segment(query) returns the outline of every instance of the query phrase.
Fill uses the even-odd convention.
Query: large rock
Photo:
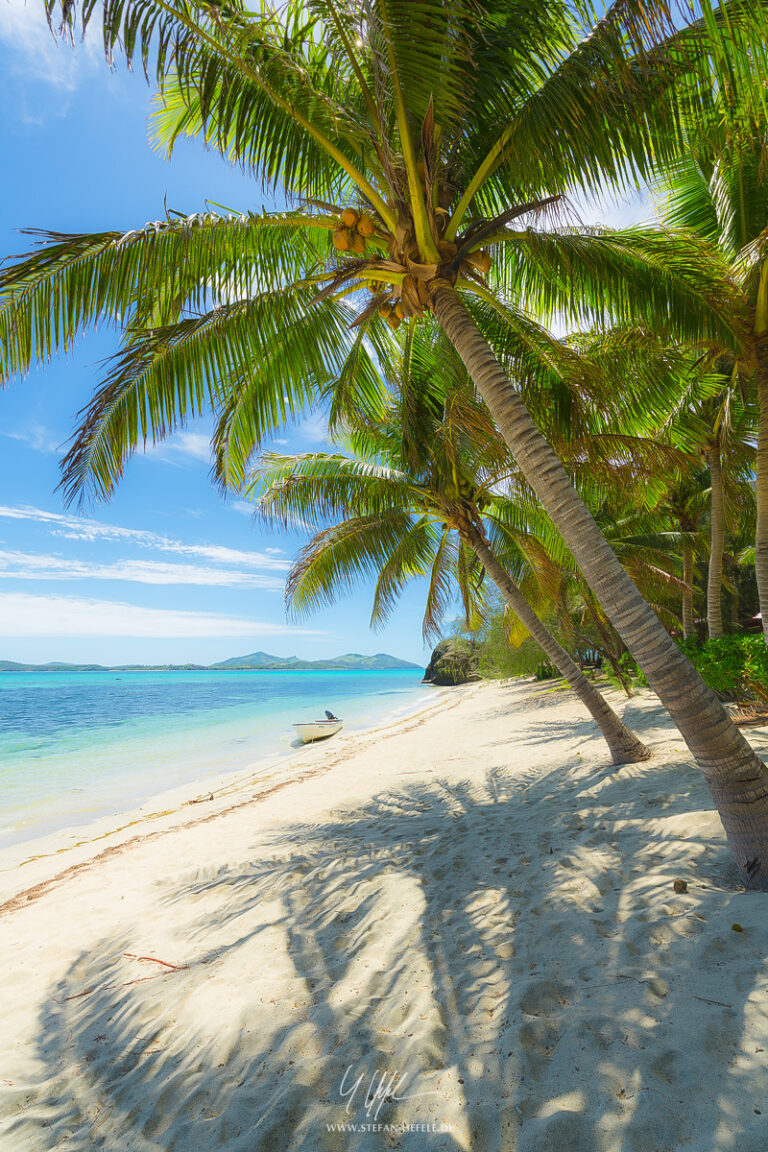
[[[433,683],[440,686],[447,686],[461,684],[481,679],[478,672],[479,656],[478,645],[473,641],[460,638],[450,638],[442,641],[435,647],[425,672],[424,681]]]

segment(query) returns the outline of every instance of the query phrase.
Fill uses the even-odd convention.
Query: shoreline
[[[211,801],[175,811],[72,852],[24,865],[25,885],[0,916],[0,945],[4,954],[0,1145],[38,1152],[61,1146],[117,1152],[335,1152],[364,1145],[368,1152],[459,1152],[642,1152],[661,1147],[699,1152],[757,1152],[766,1145],[768,1055],[768,894],[743,891],[704,781],[656,698],[646,690],[628,701],[609,690],[610,702],[653,749],[652,760],[618,768],[573,694],[529,683],[493,681],[452,689],[420,714],[301,754],[301,771],[256,792],[246,781]],[[384,1074],[386,1083],[370,1116],[362,1094]],[[749,731],[748,737],[765,756],[768,732]]]
[[[186,748],[187,732],[175,732],[180,717],[171,710],[169,731],[158,729],[153,736],[142,730],[136,718],[127,718],[114,729],[104,728],[89,736],[80,753],[86,764],[94,752],[119,769],[98,772],[89,780],[64,780],[64,792],[58,804],[54,788],[40,805],[31,801],[26,809],[18,799],[8,810],[0,839],[0,873],[5,863],[36,851],[35,844],[67,836],[72,843],[88,835],[89,828],[106,825],[123,816],[134,819],[144,810],[178,803],[178,796],[192,791],[215,792],[232,780],[261,771],[272,772],[282,761],[291,762],[301,750],[284,707],[276,719],[256,712],[251,719],[237,718],[235,732],[219,720],[226,710],[213,710],[204,727],[199,728],[200,744],[189,747],[190,759],[179,756],[177,734]],[[404,699],[383,701],[391,691],[345,700],[349,716],[345,730],[346,736],[375,727],[421,708],[434,686],[413,680],[407,672],[410,687]],[[54,745],[39,762],[33,755],[23,769],[32,781],[37,772],[45,776],[48,759],[66,758],[75,763],[77,749],[60,751]],[[102,749],[98,742],[99,732],[108,739]],[[82,801],[69,799],[72,793],[82,794]],[[113,732],[120,733],[112,747]],[[296,702],[297,711],[307,705]],[[247,751],[237,746],[248,744]]]
[[[160,673],[194,673],[201,672],[210,673],[265,672],[269,673],[282,672],[339,672],[359,674],[370,672],[375,674],[390,671],[415,672],[423,669],[424,664],[401,667],[380,668],[354,667],[341,667],[320,662],[316,665],[309,663],[304,666],[285,665],[281,664],[257,666],[241,666],[223,667],[198,665],[144,666],[107,666],[69,665],[55,666],[39,665],[21,666],[14,668],[0,668],[0,679],[3,675],[92,674],[105,673],[109,674]]]
[[[75,853],[78,858],[71,867],[89,866],[88,850],[94,845],[106,842],[96,855],[153,835],[163,835],[185,825],[186,809],[199,805],[204,806],[205,816],[190,818],[190,824],[212,819],[325,769],[354,754],[357,739],[370,740],[440,710],[452,690],[425,683],[425,693],[434,691],[438,697],[424,706],[422,699],[394,710],[373,725],[345,730],[327,741],[293,746],[289,749],[266,754],[246,766],[226,773],[202,777],[171,789],[161,790],[134,807],[114,811],[87,822],[58,829],[0,849],[0,915],[14,907],[27,889],[15,890],[18,871],[36,864],[39,868],[59,857],[63,864],[67,853]],[[253,796],[245,797],[240,794],[252,788],[259,789]],[[51,881],[35,879],[29,888]],[[139,830],[143,824],[148,829],[142,834]],[[229,802],[234,795],[240,798],[234,803]]]

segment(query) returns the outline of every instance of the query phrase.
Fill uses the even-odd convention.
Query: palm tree
[[[735,371],[752,385],[759,410],[756,464],[756,493],[757,511],[755,560],[758,595],[765,639],[768,644],[768,249],[768,180],[765,169],[765,153],[768,137],[764,115],[740,104],[736,94],[721,88],[711,99],[710,105],[686,125],[688,148],[664,175],[661,187],[667,198],[662,217],[668,225],[698,235],[726,260],[729,289],[740,293],[742,320],[723,349],[736,357]]]
[[[721,637],[724,633],[722,614],[723,566],[726,549],[726,527],[733,518],[740,480],[742,492],[741,507],[751,501],[751,486],[749,480],[754,459],[753,440],[754,425],[749,418],[749,413],[740,402],[736,382],[732,375],[716,403],[703,416],[711,428],[703,449],[710,476],[710,553],[707,588],[707,610],[709,639]]]
[[[695,636],[694,617],[694,564],[696,552],[701,550],[702,539],[701,524],[706,511],[707,500],[705,472],[700,470],[675,479],[658,505],[662,517],[671,519],[674,530],[679,538],[679,545],[682,556],[682,575],[684,586],[682,594],[681,617],[683,638],[687,640]]]
[[[726,529],[734,525],[736,512],[744,513],[753,501],[751,482],[755,457],[754,444],[757,425],[755,407],[747,395],[738,362],[733,356],[721,355],[710,370],[707,358],[698,358],[702,376],[694,389],[686,392],[667,422],[667,432],[670,438],[690,451],[696,449],[709,473],[709,506],[710,540],[707,579],[707,617],[709,638],[720,638],[724,633],[722,610],[723,570],[726,547]],[[682,554],[692,576],[692,553],[687,545]],[[695,494],[683,483],[684,491],[677,494],[684,500]]]
[[[596,21],[588,2],[532,5],[525,0],[370,0],[290,0],[284,6],[262,2],[254,14],[235,3],[188,6],[177,0],[103,0],[104,44],[155,65],[163,96],[156,131],[169,146],[183,134],[197,135],[303,204],[286,218],[257,220],[250,247],[283,230],[270,252],[282,307],[293,310],[294,328],[280,327],[277,341],[260,338],[249,299],[260,276],[249,275],[233,250],[242,221],[212,220],[191,243],[184,223],[124,236],[48,237],[41,251],[10,268],[3,276],[3,370],[6,375],[70,342],[87,321],[110,316],[124,327],[125,347],[110,378],[96,397],[68,459],[67,479],[76,490],[90,479],[107,492],[143,435],[165,433],[209,399],[222,407],[221,438],[236,434],[246,418],[280,419],[286,404],[249,387],[250,374],[278,376],[289,406],[319,386],[313,372],[298,366],[312,341],[300,318],[326,303],[356,307],[361,327],[431,311],[456,348],[522,471],[559,530],[612,621],[677,724],[709,782],[737,860],[749,884],[768,885],[768,773],[624,572],[484,336],[473,297],[504,317],[522,349],[540,351],[526,311],[537,306],[565,306],[573,316],[641,316],[650,326],[675,325],[694,337],[731,331],[740,301],[724,290],[721,266],[697,267],[698,244],[639,229],[629,235],[509,227],[553,206],[575,185],[589,191],[649,175],[651,151],[662,165],[679,155],[681,114],[696,108],[714,73],[733,89],[763,60],[766,40],[763,5],[734,0],[715,10],[702,0],[698,17],[680,28],[666,0],[615,0]],[[322,243],[307,238],[332,229],[338,260],[317,261]],[[77,17],[74,0],[47,1],[70,28]],[[356,292],[366,282],[376,290],[361,311]],[[80,16],[86,24],[97,5],[86,2]],[[315,353],[316,370],[324,380],[329,369]]]
[[[271,524],[294,521],[315,526],[329,519],[341,521],[317,533],[303,550],[287,579],[287,598],[292,609],[309,610],[336,597],[340,589],[369,571],[377,577],[372,624],[382,622],[406,580],[429,571],[425,633],[435,631],[437,606],[445,607],[445,597],[437,598],[448,558],[458,576],[467,618],[472,614],[468,599],[467,564],[461,546],[470,550],[501,593],[503,600],[570,684],[601,730],[616,765],[646,760],[651,752],[625,725],[539,618],[499,558],[488,535],[500,533],[507,544],[510,538],[507,523],[498,523],[493,511],[499,500],[494,494],[508,469],[507,453],[483,405],[473,398],[463,373],[446,378],[444,350],[423,338],[407,352],[406,384],[397,401],[366,427],[358,427],[350,440],[358,448],[357,458],[319,454],[293,456],[267,455],[251,476],[245,492],[256,499],[259,513]],[[449,543],[453,531],[461,543],[454,551]],[[382,549],[383,533],[388,533],[386,548]]]

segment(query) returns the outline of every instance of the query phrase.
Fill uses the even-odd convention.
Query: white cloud
[[[46,453],[53,453],[58,451],[61,446],[59,440],[43,425],[34,420],[29,422],[26,426],[10,432],[2,433],[9,438],[29,444],[34,450]],[[3,1],[0,0],[0,7]]]
[[[321,413],[315,413],[306,420],[296,426],[295,433],[297,437],[307,442],[314,444],[322,444],[328,442],[328,427],[327,416]]]
[[[51,33],[45,17],[43,4],[38,0],[0,0],[0,41],[5,42],[8,71],[12,76],[44,81],[62,92],[73,92],[79,85],[84,69],[103,62],[103,51],[99,46],[99,36],[95,26],[86,41],[78,41],[74,47]]]
[[[168,446],[184,454],[208,463],[211,458],[211,451],[210,438],[202,433],[188,432],[179,432],[168,442]]]
[[[14,551],[0,551],[0,579],[55,580],[79,579],[118,580],[149,584],[159,584],[257,588],[264,590],[280,591],[283,587],[282,579],[250,572],[201,566],[137,560],[123,560],[106,564],[67,559],[57,556],[31,554]]]
[[[243,500],[228,500],[224,506],[228,509],[249,517],[253,517],[254,511],[254,506],[251,504]]]
[[[645,188],[641,191],[634,191],[624,194],[607,192],[598,199],[583,198],[575,201],[576,216],[573,223],[599,226],[619,229],[652,222],[655,215],[655,207],[650,189]]]
[[[156,457],[166,462],[177,463],[179,456],[186,456],[198,461],[210,463],[211,459],[211,444],[210,437],[200,432],[181,431],[166,439],[159,440],[155,443],[147,443],[144,449],[144,455]]]
[[[288,563],[264,552],[246,551],[218,545],[189,544],[146,530],[125,528],[121,526],[106,524],[92,519],[51,512],[27,506],[0,506],[0,518],[31,521],[46,525],[52,535],[68,539],[90,541],[107,539],[131,542],[143,547],[175,554],[193,556],[218,563],[255,567],[284,572]]]
[[[237,637],[244,643],[260,637],[283,636],[321,636],[325,633],[281,624],[267,623],[248,618],[194,612],[145,608],[127,603],[63,596],[38,596],[31,594],[0,594],[0,633],[5,637],[103,637],[164,638]]]

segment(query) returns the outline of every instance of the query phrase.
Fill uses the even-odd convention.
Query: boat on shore
[[[293,725],[298,737],[303,743],[307,743],[327,738],[336,734],[343,726],[343,721],[326,710],[326,718],[302,723],[297,723]]]

